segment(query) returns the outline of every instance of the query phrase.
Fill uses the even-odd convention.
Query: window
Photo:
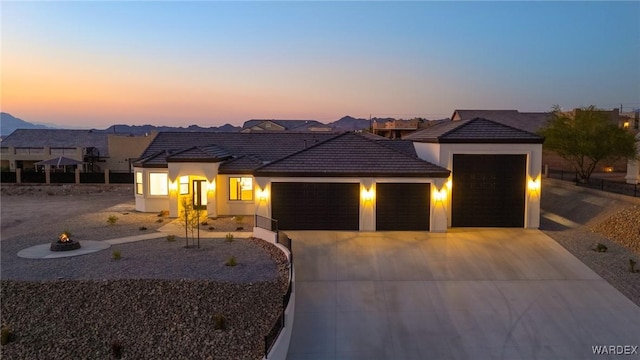
[[[253,179],[250,177],[229,177],[229,195],[230,200],[236,200],[249,201],[253,200]]]
[[[136,194],[143,194],[143,176],[142,172],[136,172]]]
[[[149,173],[149,195],[168,195],[168,173]]]
[[[180,177],[179,178],[179,193],[180,195],[184,195],[189,193],[189,176],[182,176]]]

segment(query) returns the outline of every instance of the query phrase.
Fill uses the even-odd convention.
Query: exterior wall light
[[[216,184],[214,179],[213,181],[209,182],[207,182],[207,190],[211,192],[214,192],[216,188]]]
[[[361,199],[365,202],[369,202],[373,201],[375,194],[374,195],[374,191],[371,187],[370,189],[363,189],[361,192]]]
[[[269,197],[269,193],[268,190],[264,189],[258,189],[257,194],[257,196],[258,200],[262,201],[266,201]]]
[[[528,190],[533,193],[538,193],[540,189],[541,186],[540,181],[539,179],[532,179],[528,181]]]
[[[170,192],[176,192],[178,188],[178,184],[177,181],[170,181],[169,184],[169,188]]]
[[[441,204],[445,200],[447,196],[447,192],[444,188],[440,190],[434,190],[433,193],[433,197],[436,203],[440,202]]]

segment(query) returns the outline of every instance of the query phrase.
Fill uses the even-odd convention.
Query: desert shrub
[[[118,218],[118,217],[114,215],[110,215],[107,220],[107,222],[109,225],[113,225],[117,222]]]
[[[208,230],[211,231],[215,230],[215,227],[214,226],[210,226],[209,225]]]
[[[158,219],[157,218],[156,223],[161,223],[165,220],[161,219]]]
[[[2,325],[2,327],[0,330],[0,345],[5,345],[12,341],[14,337],[14,335],[10,326],[8,325]]]
[[[176,240],[176,236],[172,234],[168,235],[167,236],[167,241],[170,242],[175,242]]]
[[[598,252],[606,252],[608,249],[609,248],[605,245],[599,242],[594,250]]]
[[[147,227],[143,226],[142,226],[138,228],[140,229],[138,230],[142,231],[147,230]]]
[[[631,273],[635,273],[640,272],[640,270],[636,269],[635,268],[635,267],[637,263],[635,260],[631,259],[629,259],[629,270]]]
[[[208,223],[205,219],[205,221],[203,221],[202,220],[201,225],[205,226],[209,224]]]
[[[121,359],[122,357],[122,345],[117,341],[112,341],[111,346],[111,350],[112,354],[115,359]]]
[[[235,257],[236,256],[232,256],[226,261],[225,265],[233,267],[237,265],[237,261]]]
[[[226,320],[224,316],[219,314],[215,314],[214,317],[214,329],[217,330],[225,330],[226,328]]]
[[[122,252],[118,249],[114,249],[112,253],[112,259],[115,260],[120,260],[122,256],[121,253]]]
[[[233,234],[229,233],[225,236],[226,241],[229,242],[233,242],[234,238]]]

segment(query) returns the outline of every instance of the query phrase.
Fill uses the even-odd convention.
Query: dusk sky
[[[341,116],[410,118],[418,116],[433,119],[449,117],[455,109],[516,109],[522,111],[549,111],[554,103],[568,109],[592,104],[603,108],[640,107],[640,1],[629,2],[179,2],[1,2],[1,110],[33,123],[54,123],[61,126],[103,128],[116,123],[184,126],[188,125],[217,126],[226,123],[238,125],[251,118],[338,120]]]

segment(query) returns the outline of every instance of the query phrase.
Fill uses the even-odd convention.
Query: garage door
[[[524,227],[526,172],[526,155],[479,155],[455,154],[453,158],[452,226],[457,227]]]
[[[272,217],[277,220],[280,229],[288,230],[359,230],[359,191],[360,185],[355,183],[276,183],[271,184]]]
[[[376,183],[376,230],[380,231],[389,230],[429,230],[430,188],[430,184],[410,183]]]

